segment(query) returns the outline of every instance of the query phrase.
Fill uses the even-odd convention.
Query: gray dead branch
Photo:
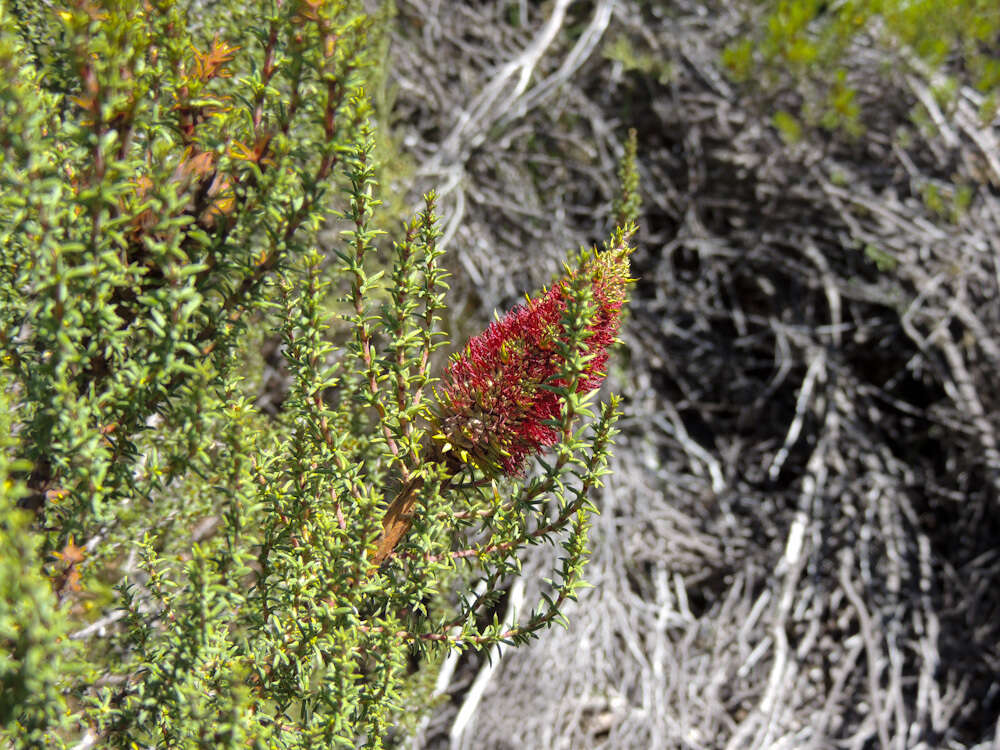
[[[418,168],[419,188],[443,192],[458,314],[451,328],[458,339],[551,278],[566,251],[605,237],[620,144],[627,126],[638,128],[644,199],[635,299],[613,384],[628,397],[615,471],[599,499],[589,591],[568,612],[571,628],[553,630],[529,648],[508,651],[488,674],[480,661],[464,660],[440,687],[453,698],[423,724],[420,747],[449,748],[460,716],[462,746],[485,748],[1000,748],[1000,377],[1000,207],[997,127],[978,122],[978,93],[962,89],[952,108],[939,106],[925,71],[905,64],[886,74],[881,51],[858,44],[850,76],[859,88],[868,128],[858,141],[811,131],[801,143],[785,144],[768,124],[777,100],[729,83],[718,67],[719,51],[744,23],[730,3],[504,2],[457,3],[404,0],[393,45],[397,137]],[[968,210],[950,217],[936,212],[921,198],[929,187],[948,198],[961,184],[973,191]],[[607,52],[619,37],[664,66],[658,71],[631,70]],[[475,675],[490,674],[473,719],[462,711]],[[550,560],[542,555],[526,564],[525,581],[546,575]],[[934,132],[915,127],[908,113],[923,105]]]

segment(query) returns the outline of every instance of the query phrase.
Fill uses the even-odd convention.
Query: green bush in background
[[[932,94],[946,106],[958,84],[967,83],[983,94],[979,115],[987,122],[996,115],[1000,82],[1000,54],[997,47],[1000,30],[1000,7],[989,0],[849,0],[830,2],[823,0],[765,0],[747,4],[747,35],[728,46],[723,59],[733,78],[759,86],[763,91],[789,91],[797,94],[797,106],[775,112],[774,123],[789,139],[798,139],[801,122],[857,134],[866,120],[858,101],[857,82],[851,74],[860,41],[879,50],[878,60],[888,74],[912,74],[931,81]]]
[[[588,427],[588,346],[604,304],[585,258],[560,287],[563,305],[549,321],[552,377],[538,387],[557,396],[555,415],[540,427],[558,437],[557,448],[538,474],[508,476],[465,444],[442,459],[441,414],[430,420],[433,354],[445,341],[435,324],[446,302],[433,197],[377,264],[374,140],[363,84],[372,73],[366,58],[379,23],[352,1],[203,2],[80,0],[68,3],[0,3],[0,206],[0,692],[0,737],[18,747],[89,744],[123,747],[380,747],[426,708],[419,665],[448,649],[521,643],[559,618],[559,607],[582,583],[590,489],[601,482],[617,412],[612,399]],[[565,548],[537,607],[513,624],[499,624],[492,610],[519,571],[518,553],[529,544],[558,540]],[[402,544],[374,560],[387,506],[405,490],[418,493]],[[629,232],[617,231],[606,251],[627,258]],[[621,219],[635,219],[635,200],[626,197]],[[627,164],[624,181],[635,192],[634,168]],[[268,388],[273,409],[256,405]]]

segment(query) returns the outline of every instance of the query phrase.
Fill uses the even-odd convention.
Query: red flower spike
[[[497,466],[510,475],[520,473],[526,459],[544,447],[556,443],[559,435],[544,422],[558,417],[561,403],[557,394],[540,386],[556,382],[563,364],[558,343],[567,339],[562,320],[566,307],[569,281],[581,274],[590,279],[595,310],[582,353],[590,356],[576,390],[583,393],[597,388],[604,379],[609,346],[615,341],[629,282],[629,249],[623,239],[616,247],[602,253],[592,251],[581,256],[578,267],[536,298],[531,298],[488,326],[487,331],[470,339],[464,351],[455,357],[444,373],[437,416],[440,438],[448,446],[467,451],[477,462]]]

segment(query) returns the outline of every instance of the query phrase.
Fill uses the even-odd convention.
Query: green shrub
[[[446,289],[433,195],[386,254],[377,245],[374,138],[363,87],[375,23],[354,1],[202,2],[80,0],[64,4],[0,4],[0,97],[5,125],[0,134],[0,366],[4,409],[0,410],[0,587],[2,591],[0,736],[20,747],[91,741],[117,747],[379,747],[422,706],[420,664],[447,650],[521,643],[560,618],[559,608],[582,583],[591,490],[604,474],[617,411],[614,397],[594,415],[590,405],[626,296],[630,230],[618,229],[603,252],[583,253],[548,291],[490,327],[456,356],[433,391]],[[564,550],[537,606],[509,628],[499,624],[492,610],[519,571],[519,556],[528,545],[559,542]],[[635,216],[635,170],[628,163],[621,218]],[[555,449],[530,472],[527,462],[550,444]]]
[[[749,19],[747,35],[727,48],[722,58],[733,78],[755,84],[768,93],[793,92],[796,96],[792,112],[779,110],[777,126],[786,134],[797,117],[809,124],[858,134],[865,120],[858,97],[855,59],[859,41],[879,49],[879,65],[929,80],[933,93],[946,104],[952,98],[958,81],[972,86],[984,95],[980,113],[986,123],[995,116],[1000,79],[1000,58],[995,49],[1000,26],[1000,8],[989,0],[851,0],[835,3],[818,0],[769,0],[746,4]]]
[[[10,437],[14,419],[5,387],[0,392],[0,543],[0,737],[6,731],[16,734],[24,745],[40,744],[50,730],[63,726],[66,704],[60,688],[66,681],[69,660],[64,658],[67,629],[67,622],[58,610],[51,583],[43,574],[38,548],[42,540],[32,527],[32,514],[16,506],[17,501],[26,491],[14,478],[14,474],[27,468],[12,460],[9,452],[15,442]],[[70,584],[75,578],[74,558],[64,554],[61,559],[69,561],[60,571]]]

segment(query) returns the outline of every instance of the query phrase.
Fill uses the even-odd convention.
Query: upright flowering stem
[[[565,319],[573,281],[588,279],[593,312],[581,347],[585,366],[575,388],[580,394],[597,388],[605,378],[609,347],[616,339],[629,282],[630,231],[620,231],[604,252],[583,252],[575,267],[543,293],[508,312],[468,342],[463,351],[454,357],[444,373],[433,418],[436,430],[429,454],[432,460],[446,466],[449,477],[471,462],[489,475],[520,475],[528,458],[559,440],[559,434],[550,424],[560,415],[561,401],[554,388],[564,387],[565,345],[571,340]],[[387,509],[373,561],[378,565],[387,558],[410,526],[422,479],[411,478]]]

